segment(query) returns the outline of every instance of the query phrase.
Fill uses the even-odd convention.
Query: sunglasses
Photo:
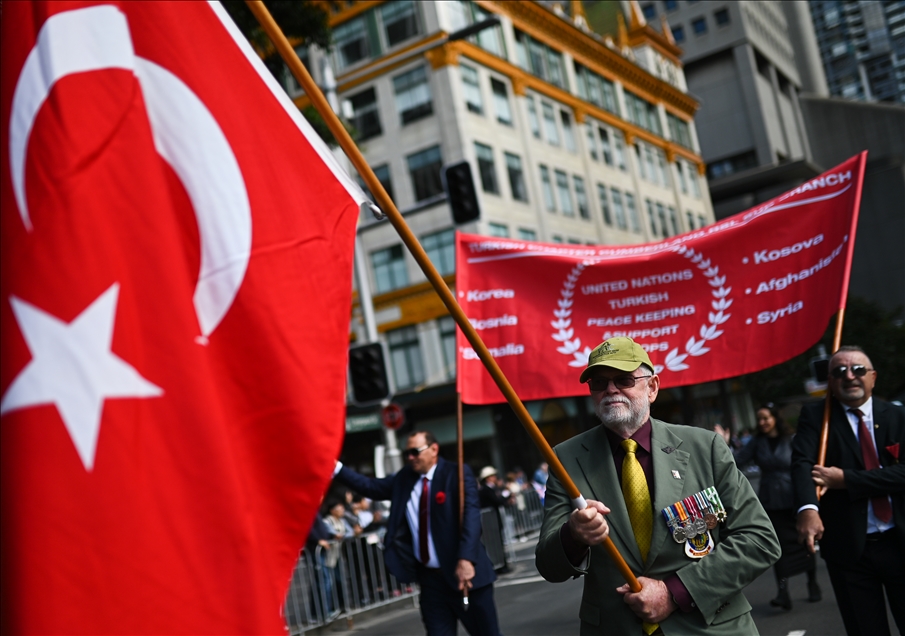
[[[404,450],[402,453],[404,457],[409,459],[413,459],[419,455],[420,453],[429,448],[429,444],[419,448],[413,448]]]
[[[837,366],[830,371],[831,376],[836,379],[842,379],[846,377],[848,371],[850,371],[854,377],[864,377],[868,372],[873,370],[864,365],[856,364],[857,365],[845,366]]]
[[[611,381],[617,389],[625,389],[632,388],[638,380],[652,377],[652,375],[636,376],[626,374],[618,376],[612,379],[603,377],[592,377],[587,381],[591,391],[597,392],[607,390]]]

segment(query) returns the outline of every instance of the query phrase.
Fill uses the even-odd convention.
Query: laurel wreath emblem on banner
[[[702,325],[699,332],[700,340],[693,336],[685,343],[684,352],[680,354],[678,347],[674,348],[667,354],[663,365],[655,365],[654,371],[659,374],[665,369],[676,372],[688,369],[687,358],[701,356],[711,351],[704,345],[724,334],[718,327],[729,319],[732,314],[726,313],[733,301],[729,296],[733,288],[726,286],[726,275],[720,275],[718,266],[712,264],[702,253],[684,245],[680,245],[673,248],[698,267],[712,288],[711,293],[714,299],[710,302],[714,311],[708,312],[708,322]],[[570,367],[582,368],[586,366],[592,349],[587,346],[582,347],[581,339],[575,335],[571,322],[574,290],[578,280],[585,268],[596,263],[598,259],[588,259],[572,267],[563,284],[557,306],[553,312],[555,319],[550,325],[556,330],[551,337],[561,344],[556,348],[559,353],[573,357],[568,363]]]

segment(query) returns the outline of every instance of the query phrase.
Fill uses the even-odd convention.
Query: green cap
[[[643,363],[652,369],[654,368],[646,351],[629,337],[613,337],[598,345],[590,354],[587,368],[582,372],[579,382],[583,383],[587,381],[593,369],[600,367],[606,367],[628,372],[633,372]]]

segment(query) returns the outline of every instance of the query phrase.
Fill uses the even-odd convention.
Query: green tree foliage
[[[842,345],[858,345],[866,352],[878,373],[874,394],[885,399],[902,399],[905,392],[905,326],[903,322],[903,310],[887,311],[874,302],[851,296],[848,301],[845,313],[842,336]],[[817,343],[806,352],[781,364],[747,376],[747,384],[755,403],[776,402],[803,395],[803,381],[810,376],[809,360],[817,355]],[[835,324],[835,317],[819,341],[831,355]]]

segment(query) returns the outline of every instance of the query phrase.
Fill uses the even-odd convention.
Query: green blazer
[[[611,539],[635,575],[661,580],[676,572],[692,596],[696,609],[688,614],[678,609],[660,624],[664,634],[757,634],[757,629],[750,614],[751,607],[741,590],[778,560],[781,552],[779,542],[769,519],[746,477],[738,470],[727,444],[712,432],[700,428],[674,425],[652,419],[652,453],[654,524],[647,564],[642,561],[632,530],[606,433],[600,425],[557,446],[555,451],[584,498],[601,501],[612,510],[607,517]],[[641,634],[641,623],[615,590],[625,581],[601,545],[592,547],[586,571],[569,564],[558,533],[573,509],[568,495],[551,470],[545,497],[545,515],[536,552],[537,569],[550,582],[560,582],[582,575],[586,578],[580,610],[581,634]],[[711,531],[716,549],[700,560],[685,555],[684,544],[675,543],[660,512],[663,508],[710,486],[715,487],[727,512],[727,520]]]

